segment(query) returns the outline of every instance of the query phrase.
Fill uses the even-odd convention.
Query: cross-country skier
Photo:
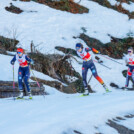
[[[92,48],[94,49],[88,48],[83,48],[83,45],[81,43],[77,43],[76,45],[76,49],[77,53],[79,56],[80,57],[83,59],[82,73],[83,83],[85,91],[83,94],[84,95],[88,95],[89,93],[88,85],[87,83],[87,79],[86,81],[88,69],[90,69],[94,77],[98,80],[101,85],[103,85],[103,86],[107,93],[109,90],[105,84],[104,84],[103,80],[99,77],[95,66],[92,59],[90,54],[89,51],[91,51],[91,50],[96,53],[99,53],[96,49]]]
[[[133,83],[134,85],[134,59],[133,48],[131,47],[129,48],[128,49],[128,53],[125,57],[125,61],[127,66],[128,66],[127,76],[126,79],[126,83],[125,87],[127,88],[128,87],[130,78],[132,77]]]
[[[23,99],[23,84],[22,80],[24,79],[24,82],[26,86],[28,93],[29,99],[32,99],[32,95],[31,95],[29,82],[30,72],[29,63],[32,64],[33,64],[33,60],[31,59],[25,54],[23,49],[22,48],[18,48],[17,50],[17,54],[15,55],[11,61],[11,64],[14,65],[15,61],[18,61],[19,65],[18,74],[18,82],[20,93],[20,95],[16,98],[19,99]]]

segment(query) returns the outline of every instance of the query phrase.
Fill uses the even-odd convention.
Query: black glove
[[[12,61],[11,64],[14,65],[16,63]]]
[[[127,67],[129,67],[129,64],[126,64]]]

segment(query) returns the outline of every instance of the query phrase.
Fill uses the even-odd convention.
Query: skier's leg
[[[23,77],[23,69],[22,71],[21,67],[19,67],[18,74],[18,85],[20,92],[20,96],[19,94],[18,98],[23,98],[23,85],[22,81]]]
[[[133,87],[134,89],[134,70],[133,68],[132,75]]]
[[[30,86],[29,82],[30,74],[29,67],[25,67],[25,68],[24,81],[28,92],[30,92]]]
[[[23,82],[22,84],[23,72],[22,70],[19,66],[18,75],[18,82],[19,90],[22,91],[23,91]]]
[[[93,75],[98,81],[102,86],[103,84],[103,86],[107,93],[108,91],[109,93],[109,90],[107,86],[105,85],[103,80],[99,77],[95,66],[94,63],[91,63],[89,68],[90,68]]]
[[[82,73],[83,83],[85,91],[83,95],[88,95],[89,93],[87,81],[87,76],[88,68],[86,67],[82,67]]]
[[[88,87],[87,80],[87,75],[88,69],[86,67],[82,67],[82,72],[83,84],[85,88]]]
[[[91,62],[90,69],[93,75],[98,81],[99,83],[103,85],[104,84],[103,80],[99,77],[95,66],[93,62],[92,64]]]
[[[130,68],[128,68],[126,79],[126,82],[125,87],[128,87],[130,78],[131,78],[132,74],[132,69]]]

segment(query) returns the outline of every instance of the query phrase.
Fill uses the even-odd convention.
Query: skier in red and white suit
[[[76,45],[76,49],[77,53],[79,56],[80,57],[83,59],[82,73],[83,81],[84,88],[85,90],[84,95],[88,95],[89,93],[88,87],[87,80],[86,81],[88,69],[90,69],[93,75],[98,81],[102,86],[103,84],[103,86],[107,92],[109,91],[106,85],[105,85],[103,80],[99,77],[95,66],[92,59],[90,54],[89,51],[91,51],[91,50],[96,53],[99,53],[96,49],[92,48],[93,49],[89,48],[83,48],[83,45],[81,43],[77,43]]]
[[[130,78],[132,77],[133,83],[134,85],[134,58],[133,49],[131,46],[128,50],[128,53],[125,57],[125,61],[128,67],[127,75],[126,79],[126,83],[125,87],[128,87]]]
[[[18,75],[18,83],[20,91],[20,96],[19,94],[18,99],[21,98],[23,98],[23,87],[24,89],[23,84],[23,82],[22,82],[24,78],[24,82],[26,86],[29,96],[29,98],[33,98],[32,97],[30,89],[29,81],[30,73],[29,64],[33,64],[34,63],[32,59],[31,59],[26,55],[24,54],[24,50],[21,48],[17,48],[17,53],[13,58],[11,61],[11,64],[14,65],[16,60],[19,64]]]

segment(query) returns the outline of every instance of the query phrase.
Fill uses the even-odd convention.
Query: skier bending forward
[[[131,47],[129,48],[128,49],[128,53],[125,57],[125,60],[128,67],[127,75],[126,79],[126,83],[125,87],[127,88],[128,87],[130,78],[132,77],[133,85],[134,83],[134,59],[133,48]]]
[[[24,77],[24,82],[26,86],[28,93],[29,99],[32,99],[32,95],[31,95],[29,83],[30,71],[28,63],[29,63],[33,64],[33,60],[28,57],[28,56],[24,54],[24,50],[22,48],[18,48],[17,50],[17,54],[15,55],[11,61],[11,63],[13,66],[16,60],[17,60],[19,64],[18,75],[18,82],[20,93],[20,95],[16,98],[18,99],[22,99],[23,97],[23,85],[22,81]]]
[[[88,69],[90,69],[94,77],[98,80],[101,85],[103,85],[103,86],[107,93],[109,90],[105,84],[104,84],[103,80],[99,77],[95,66],[92,59],[90,54],[89,51],[91,51],[91,50],[95,52],[95,50],[90,48],[83,48],[83,45],[81,43],[77,43],[76,45],[76,49],[77,53],[79,56],[80,57],[83,59],[82,73],[83,83],[85,91],[83,94],[84,95],[89,95],[89,91],[88,87],[87,80],[86,81]]]

